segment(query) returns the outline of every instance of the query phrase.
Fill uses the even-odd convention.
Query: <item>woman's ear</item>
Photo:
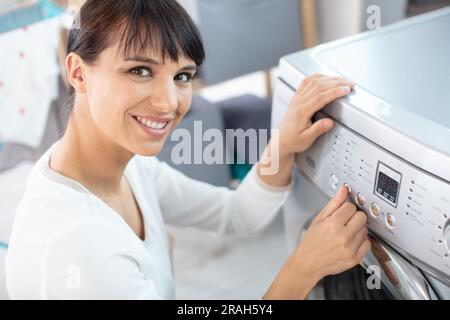
[[[76,53],[72,52],[67,55],[66,59],[66,63],[67,79],[70,84],[74,89],[76,93],[86,93],[86,79],[84,75],[85,68],[85,64],[81,57]]]

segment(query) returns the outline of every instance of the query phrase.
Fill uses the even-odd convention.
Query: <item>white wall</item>
[[[319,43],[329,42],[330,41],[354,34],[360,31],[360,10],[361,0],[316,0],[317,22],[317,38]]]
[[[318,42],[322,43],[345,37],[359,32],[367,30],[366,23],[369,16],[366,12],[368,7],[372,5],[377,5],[380,9],[381,27],[403,19],[405,19],[408,0],[316,0],[317,20],[317,30]]]

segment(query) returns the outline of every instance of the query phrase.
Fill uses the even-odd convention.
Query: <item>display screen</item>
[[[381,163],[380,162],[378,170],[375,192],[389,203],[396,207],[397,206],[398,196],[401,178],[401,174],[393,170]]]

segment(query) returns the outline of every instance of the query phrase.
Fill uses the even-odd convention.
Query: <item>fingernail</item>
[[[348,183],[344,183],[344,186],[347,190],[349,194],[353,191],[352,190],[349,184]]]
[[[334,122],[332,120],[328,119],[324,121],[324,125],[325,129],[330,129],[334,126]]]
[[[342,92],[347,94],[350,93],[351,88],[348,86],[342,86],[341,88]]]

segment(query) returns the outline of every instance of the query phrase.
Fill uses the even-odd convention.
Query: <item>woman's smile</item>
[[[166,136],[170,130],[172,123],[174,119],[172,118],[165,118],[163,119],[155,117],[133,115],[132,117],[135,123],[148,135],[152,137],[161,138]]]

